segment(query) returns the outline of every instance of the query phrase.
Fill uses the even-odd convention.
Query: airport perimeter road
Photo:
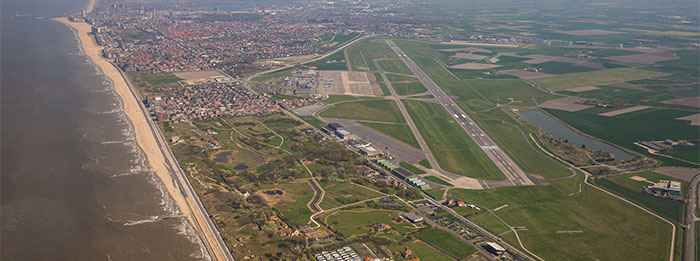
[[[687,205],[686,212],[686,220],[687,224],[686,228],[685,251],[685,256],[684,260],[691,261],[697,260],[695,251],[696,241],[695,227],[696,215],[695,215],[697,207],[698,201],[698,192],[697,188],[700,181],[700,175],[696,175],[692,180],[690,186],[689,201]]]
[[[189,209],[182,209],[182,211],[190,211],[193,219],[193,225],[200,237],[212,260],[234,260],[234,259],[221,237],[196,193],[189,182],[184,172],[181,168],[174,155],[168,146],[167,142],[156,124],[152,120],[142,102],[143,99],[133,85],[130,78],[125,75],[120,69],[119,71],[125,79],[133,96],[138,100],[138,103],[143,114],[166,162],[166,165],[173,179],[186,201]]]
[[[416,64],[391,40],[385,40],[389,46],[433,95],[436,99],[452,116],[485,153],[489,158],[512,184],[517,186],[526,185],[535,185],[520,167],[477,125],[424,71]]]

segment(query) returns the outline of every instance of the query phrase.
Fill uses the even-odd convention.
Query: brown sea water
[[[47,19],[79,11],[88,1],[60,0],[2,1],[0,89],[1,100],[0,173],[0,260],[179,260],[202,259],[201,247],[191,229],[177,213],[155,177],[147,169],[141,153],[133,139],[131,127],[121,110],[121,105],[109,82],[80,50],[76,37],[66,25]],[[14,18],[16,12],[29,15]]]

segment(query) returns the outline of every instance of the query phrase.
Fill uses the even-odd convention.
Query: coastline
[[[146,157],[148,165],[156,176],[162,183],[168,194],[175,203],[178,209],[178,213],[186,218],[191,227],[195,227],[193,214],[190,210],[187,201],[178,187],[176,187],[175,182],[168,169],[166,161],[160,150],[156,140],[151,131],[147,120],[144,116],[138,103],[140,102],[133,96],[126,81],[122,76],[119,70],[101,56],[102,47],[98,46],[88,34],[91,30],[91,26],[87,23],[75,22],[70,21],[65,17],[52,19],[70,27],[76,30],[82,48],[86,55],[99,67],[106,77],[112,80],[115,91],[122,101],[124,113],[127,117],[132,125],[136,142]]]

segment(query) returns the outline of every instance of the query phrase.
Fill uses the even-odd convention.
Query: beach
[[[101,70],[113,83],[115,91],[122,101],[124,113],[132,124],[137,145],[144,152],[149,166],[164,186],[169,195],[176,204],[180,212],[188,221],[194,227],[194,219],[186,200],[175,183],[167,168],[166,162],[146,119],[143,114],[139,105],[139,101],[133,96],[126,81],[122,76],[119,70],[101,56],[102,51],[102,47],[97,45],[89,34],[91,27],[89,24],[81,22],[71,22],[65,17],[54,19],[76,30],[78,36],[83,50],[85,53]]]

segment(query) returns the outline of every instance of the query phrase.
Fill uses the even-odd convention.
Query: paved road
[[[452,116],[485,153],[489,158],[513,185],[535,185],[520,167],[469,117],[420,67],[416,64],[391,40],[385,40],[390,47],[433,95],[436,99]],[[435,165],[431,160],[431,164]]]
[[[695,216],[698,200],[698,192],[697,188],[700,181],[700,175],[696,175],[691,182],[689,194],[690,196],[689,201],[687,206],[686,219],[687,224],[686,229],[685,252],[685,256],[684,260],[692,261],[697,260],[695,249],[696,244],[695,223],[696,216]]]
[[[134,87],[130,78],[125,75],[122,71],[118,69],[126,81],[132,94],[137,100],[142,112],[148,123],[152,133],[166,162],[166,165],[173,179],[186,201],[194,219],[195,224],[192,224],[202,240],[212,260],[234,260],[234,259],[221,237],[203,205],[197,195],[168,145],[166,140],[157,126],[152,120],[142,102],[142,99],[139,93]],[[186,208],[181,211],[188,211]]]
[[[264,71],[261,71],[247,77],[244,81],[244,87],[252,90],[249,85],[251,79],[253,79],[258,76],[274,72],[279,71],[293,67],[300,64],[304,64],[314,62],[319,60],[324,59],[344,49],[353,44],[370,36],[366,35],[361,37],[360,37],[351,41],[323,55],[318,57],[311,60],[306,61],[293,64],[289,64],[282,67],[277,68]]]

